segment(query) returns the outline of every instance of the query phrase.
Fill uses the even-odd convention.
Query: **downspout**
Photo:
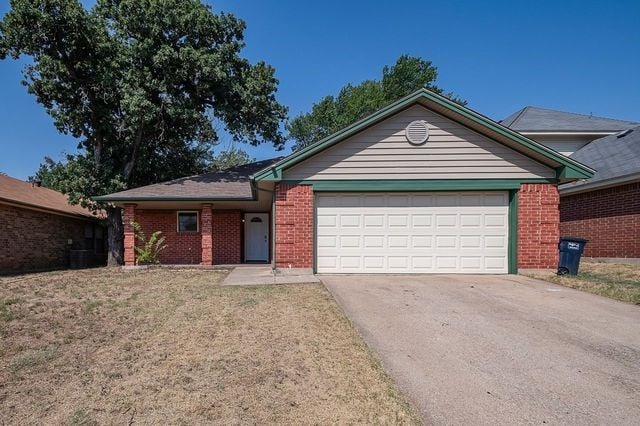
[[[250,182],[251,186],[254,191],[260,191],[267,192],[271,194],[272,204],[272,209],[270,217],[271,221],[271,261],[272,271],[275,276],[276,268],[275,260],[276,256],[276,243],[275,245],[276,235],[275,222],[276,204],[275,189],[271,190],[262,188],[260,188],[256,185],[255,180],[251,177]]]

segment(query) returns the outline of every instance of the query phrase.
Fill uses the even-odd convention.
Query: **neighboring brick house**
[[[562,235],[583,237],[589,240],[585,250],[585,256],[599,258],[640,258],[640,126],[593,141],[575,153],[570,157],[597,170],[593,178],[560,186],[561,202],[560,206],[561,228]]]
[[[69,267],[70,250],[91,250],[91,262],[101,262],[105,256],[106,233],[96,218],[90,211],[79,206],[70,206],[65,195],[38,185],[9,177],[0,174],[0,274],[55,269]]]
[[[211,265],[263,262],[278,268],[306,268],[318,273],[516,273],[519,268],[556,268],[559,231],[558,184],[591,177],[595,171],[442,96],[422,89],[326,138],[287,157],[254,163],[224,171],[193,176],[94,198],[124,208],[126,265],[135,265],[133,221],[139,222],[146,233],[163,230],[168,246],[161,256],[161,262]]]

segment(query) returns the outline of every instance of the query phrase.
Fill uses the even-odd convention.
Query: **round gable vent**
[[[422,144],[426,142],[429,136],[429,127],[426,121],[422,120],[416,120],[408,124],[405,130],[405,135],[407,139],[411,144],[418,145]]]

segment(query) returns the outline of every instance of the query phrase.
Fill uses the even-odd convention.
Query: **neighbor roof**
[[[593,178],[561,186],[562,190],[570,188],[570,192],[578,189],[597,188],[624,177],[636,175],[640,178],[640,125],[622,132],[604,137],[593,141],[571,155],[572,158],[598,170]]]
[[[77,205],[70,205],[67,196],[59,192],[21,180],[4,175],[0,175],[0,202],[2,201],[34,208],[52,211],[52,212],[76,216],[95,218],[97,217],[89,210]]]
[[[504,126],[520,132],[555,132],[617,132],[639,124],[635,122],[559,111],[531,106],[527,106],[511,115],[500,122]]]
[[[277,157],[227,169],[222,171],[213,172],[181,178],[169,181],[136,188],[93,198],[98,201],[123,201],[146,200],[161,201],[165,200],[188,201],[199,201],[204,200],[208,201],[225,200],[252,200],[254,195],[250,177],[254,173],[282,159],[282,157]]]
[[[420,104],[475,130],[541,163],[556,169],[559,178],[566,179],[587,178],[592,176],[594,171],[580,163],[561,154],[489,118],[434,92],[423,88],[329,136],[302,149],[297,151],[254,175],[255,180],[281,180],[283,171],[369,127],[372,126],[414,104]]]

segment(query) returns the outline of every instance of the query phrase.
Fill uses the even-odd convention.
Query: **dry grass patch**
[[[100,424],[303,423],[420,423],[415,415],[324,288],[319,285],[291,285],[256,287],[219,287],[226,271],[182,270],[161,269],[133,272],[105,269],[36,274],[0,279],[0,423]]]
[[[549,281],[555,283],[622,301],[636,304],[640,304],[640,265],[605,263],[582,262],[580,266],[579,272],[577,276],[538,275],[534,274],[533,277]]]

